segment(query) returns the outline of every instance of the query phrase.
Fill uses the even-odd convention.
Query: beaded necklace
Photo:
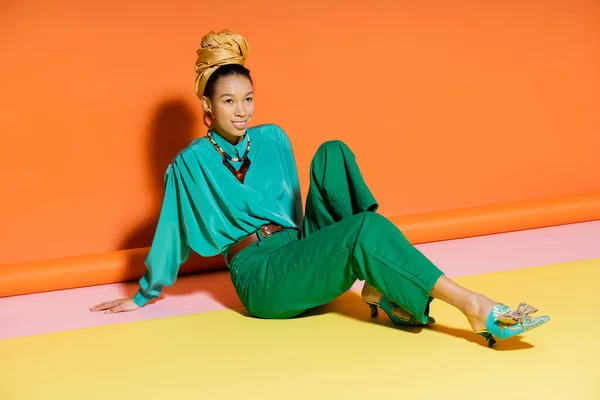
[[[248,156],[250,148],[250,139],[246,132],[246,136],[248,140],[244,156],[240,158],[233,158],[222,149],[216,142],[213,138],[210,131],[208,131],[207,136],[209,140],[215,149],[220,153],[223,158],[223,163],[242,184],[244,184],[245,176],[250,166],[251,162]],[[232,162],[239,162],[241,161],[243,162],[240,170],[235,169],[231,163]]]

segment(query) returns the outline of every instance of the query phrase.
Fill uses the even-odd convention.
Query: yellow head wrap
[[[203,96],[206,84],[210,76],[219,66],[227,64],[237,64],[244,65],[248,52],[249,48],[248,44],[243,36],[233,33],[229,30],[223,30],[217,33],[213,31],[204,36],[201,42],[201,47],[196,52],[198,56],[195,64],[195,68],[197,75],[195,83],[195,92],[200,99]]]

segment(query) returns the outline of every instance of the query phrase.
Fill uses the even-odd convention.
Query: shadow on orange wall
[[[119,250],[125,250],[150,247],[154,236],[160,213],[164,194],[164,174],[168,166],[177,154],[197,138],[198,126],[198,121],[195,113],[183,99],[170,99],[162,102],[155,108],[148,131],[146,147],[147,159],[147,168],[149,172],[152,200],[151,211],[141,224],[137,226],[124,237],[119,246]],[[222,266],[223,261],[221,256],[206,258],[194,253],[182,267],[182,274],[199,265],[210,269]],[[143,266],[147,252],[141,253],[137,252],[130,255],[127,262],[127,270],[138,269]]]
[[[194,140],[197,121],[193,111],[183,100],[173,99],[160,103],[153,114],[147,138],[146,152],[147,156],[147,169],[149,173],[152,197],[152,211],[142,223],[127,234],[118,248],[122,250],[145,247],[150,247],[158,220],[164,192],[164,174],[167,167],[177,154]]]

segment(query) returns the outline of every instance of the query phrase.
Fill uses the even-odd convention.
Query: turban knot
[[[200,48],[197,51],[197,57],[195,65],[195,70],[197,74],[195,85],[195,91],[198,97],[202,99],[207,82],[211,75],[219,66],[227,64],[237,64],[244,65],[248,52],[249,47],[244,37],[229,30],[224,30],[219,32],[212,31],[203,37]]]

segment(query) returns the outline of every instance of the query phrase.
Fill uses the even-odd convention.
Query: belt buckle
[[[268,226],[270,225],[264,225],[259,228],[260,232],[264,239],[272,235],[273,233],[268,230]]]
[[[282,226],[273,224],[266,224],[259,228],[260,232],[264,239],[272,235],[277,232],[280,232],[283,228]],[[268,229],[270,227],[273,229]]]

